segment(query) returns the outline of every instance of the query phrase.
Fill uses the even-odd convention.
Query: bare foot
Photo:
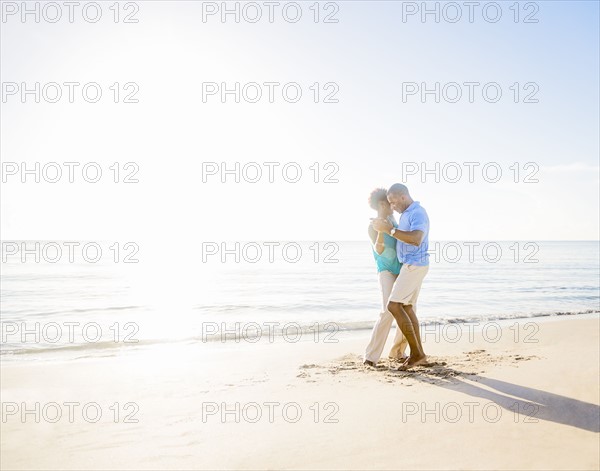
[[[399,367],[399,371],[405,371],[413,367],[427,364],[427,357],[426,355],[418,356],[413,357],[412,355]]]
[[[388,357],[389,360],[394,362],[403,363],[409,358],[408,355],[403,355],[400,357]]]

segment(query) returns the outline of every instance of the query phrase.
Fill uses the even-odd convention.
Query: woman
[[[377,267],[382,297],[382,310],[372,332],[370,341],[366,349],[364,357],[364,365],[375,366],[380,358],[388,336],[394,318],[387,308],[388,300],[394,283],[400,271],[401,265],[398,260],[396,252],[396,240],[388,234],[374,230],[371,223],[368,230],[373,247],[373,252]],[[369,204],[372,209],[376,210],[379,218],[386,219],[396,227],[396,223],[393,217],[393,212],[387,199],[387,190],[379,188],[373,191],[369,198]],[[390,352],[390,358],[402,361],[406,358],[405,351],[408,344],[400,329],[397,328],[393,346]]]

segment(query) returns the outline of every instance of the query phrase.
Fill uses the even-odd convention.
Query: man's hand
[[[378,218],[373,220],[373,227],[376,231],[380,232],[389,233],[393,227],[393,225],[388,221],[384,219]]]

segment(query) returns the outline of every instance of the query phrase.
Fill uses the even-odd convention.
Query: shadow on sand
[[[435,381],[431,382],[431,376],[425,368],[409,373],[410,378],[441,387],[459,391],[470,396],[481,398],[495,403],[511,412],[519,422],[536,422],[542,420],[564,424],[595,433],[600,433],[600,406],[552,393],[474,374],[464,376],[463,372],[445,366],[436,370]],[[478,383],[491,389],[484,388],[473,383]]]

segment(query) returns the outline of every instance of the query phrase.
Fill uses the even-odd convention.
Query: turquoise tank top
[[[400,271],[401,265],[398,259],[396,249],[396,239],[387,234],[384,234],[384,243],[385,247],[383,252],[379,255],[373,248],[373,252],[377,267],[378,272],[387,271],[397,275]]]

